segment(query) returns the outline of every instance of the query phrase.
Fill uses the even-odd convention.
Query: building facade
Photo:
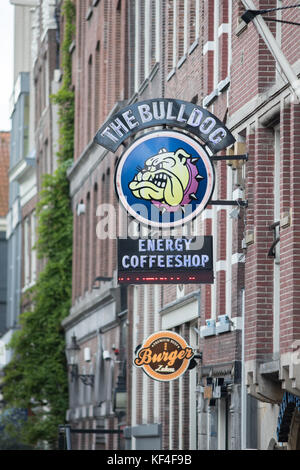
[[[108,213],[101,204],[116,204],[112,181],[115,163],[120,153],[114,156],[92,143],[93,136],[105,119],[123,106],[145,99],[175,97],[203,106],[224,122],[233,133],[236,143],[223,156],[248,155],[248,160],[223,160],[214,164],[216,181],[213,200],[248,201],[248,207],[215,204],[207,207],[193,225],[198,234],[214,236],[214,283],[210,285],[134,285],[127,288],[127,325],[126,378],[127,404],[124,435],[126,449],[209,449],[267,448],[272,440],[278,441],[277,429],[284,391],[298,397],[299,372],[294,361],[298,337],[296,307],[297,289],[297,251],[292,248],[297,239],[296,187],[297,159],[297,110],[299,105],[282,70],[282,57],[276,55],[255,23],[246,24],[241,17],[245,10],[253,7],[252,2],[210,1],[82,2],[77,7],[76,36],[72,53],[77,112],[75,162],[69,174],[74,212],[74,258],[73,305],[70,316],[64,323],[68,343],[74,333],[83,352],[87,347],[94,352],[95,360],[111,355],[110,366],[121,362],[113,354],[120,336],[120,325],[116,328],[116,314],[121,313],[116,301],[105,300],[108,291],[117,292],[115,240],[95,240],[95,225],[104,230],[102,223]],[[201,357],[196,367],[178,380],[169,384],[155,383],[132,365],[135,348],[153,331],[169,329],[180,333]],[[69,422],[85,423],[97,413],[102,417],[93,425],[115,427],[118,420],[112,407],[107,421],[107,395],[101,400],[98,388],[108,390],[106,382],[112,379],[98,376],[108,367],[80,358],[83,374],[94,373],[94,398],[80,395],[81,405],[101,403],[99,411],[73,403],[69,413]],[[299,56],[296,26],[269,22],[263,26],[269,29],[297,78]],[[275,18],[296,22],[298,9],[276,10]],[[282,2],[257,2],[256,8],[282,7]],[[93,291],[88,292],[97,277],[99,283]],[[292,425],[296,429],[297,405]],[[296,446],[297,437],[292,437],[290,446]],[[107,437],[106,448],[114,444]],[[87,386],[78,385],[88,394]],[[292,294],[284,289],[289,284]],[[279,257],[279,226],[281,232]]]
[[[76,35],[72,52],[76,110],[75,136],[76,141],[75,162],[69,173],[74,214],[74,231],[73,306],[69,317],[63,322],[68,346],[75,334],[82,355],[79,366],[83,375],[94,375],[94,385],[92,391],[78,380],[71,383],[70,409],[67,417],[72,425],[114,427],[119,424],[117,412],[111,407],[112,379],[107,374],[105,367],[115,374],[115,389],[117,376],[115,364],[121,364],[126,360],[127,409],[124,422],[127,426],[124,432],[126,448],[196,449],[201,448],[240,448],[241,314],[241,290],[243,283],[238,247],[240,238],[232,236],[234,222],[236,231],[242,230],[240,221],[231,222],[228,209],[208,207],[193,228],[200,234],[213,234],[215,238],[215,260],[216,278],[213,286],[186,285],[172,286],[131,286],[127,288],[127,305],[119,307],[111,293],[121,291],[116,282],[116,241],[113,237],[103,240],[93,239],[104,231],[109,209],[118,209],[112,181],[117,158],[90,141],[106,118],[126,104],[154,97],[176,97],[209,107],[211,94],[217,86],[221,89],[218,106],[211,110],[222,119],[226,115],[228,96],[228,81],[230,62],[228,39],[230,10],[227,1],[222,6],[220,19],[218,5],[212,10],[198,1],[190,2],[103,2],[77,6]],[[161,329],[170,329],[180,333],[195,350],[202,353],[203,363],[172,384],[155,383],[132,365],[134,349],[151,333]],[[215,167],[217,178],[216,199],[240,198],[240,193],[232,194],[236,188],[233,169],[222,162]],[[225,379],[224,390],[227,398],[211,401],[211,408],[202,393],[206,383],[206,376]],[[115,357],[114,352],[120,341],[122,326],[117,318],[124,308],[128,311],[123,328],[127,330],[126,357]],[[210,337],[205,321],[220,323],[226,319],[225,334]],[[211,442],[212,427],[216,426],[218,413],[223,437]],[[220,41],[219,57],[212,57],[212,44]],[[84,350],[90,350],[95,359],[84,361]],[[232,417],[230,427],[224,431],[228,418]],[[115,50],[122,44],[119,57]],[[114,443],[107,438],[106,447]],[[226,223],[231,223],[230,230],[226,231]],[[236,261],[232,269],[232,254]],[[106,20],[109,16],[111,20],[109,26]],[[210,23],[204,20],[208,14]]]
[[[127,321],[127,291],[118,286],[116,280],[116,241],[105,237],[101,240],[97,238],[97,224],[112,209],[117,208],[117,200],[114,190],[113,180],[117,156],[102,150],[92,141],[96,132],[109,113],[113,111],[129,97],[126,64],[128,53],[128,11],[127,2],[109,1],[100,2],[76,1],[76,32],[70,51],[72,55],[73,83],[75,94],[75,140],[74,163],[68,173],[74,216],[72,306],[70,314],[63,322],[66,335],[66,348],[70,347],[74,338],[79,346],[78,375],[70,379],[70,407],[67,413],[67,420],[73,427],[118,430],[124,423],[124,407],[116,412],[115,403],[115,390],[125,388],[125,352]],[[74,435],[73,448],[86,449],[113,448],[124,445],[117,434]],[[102,204],[103,214],[96,213],[98,204]]]
[[[22,269],[22,205],[26,204],[29,199],[34,196],[34,190],[35,182],[34,160],[30,152],[30,71],[31,15],[29,5],[20,5],[16,2],[12,2],[14,10],[14,83],[13,92],[10,100],[11,112],[11,133],[9,179],[9,205],[7,217],[7,228],[6,233],[8,249],[7,292],[6,332],[2,339],[7,345],[18,324],[18,319],[21,309],[21,299],[22,281],[21,277]]]
[[[234,36],[232,61],[231,108],[229,119],[230,127],[246,144],[249,157],[246,167],[246,182],[245,189],[248,202],[245,231],[245,267],[244,344],[245,384],[250,394],[257,399],[257,447],[266,449],[272,439],[292,449],[299,448],[299,409],[295,404],[299,395],[299,382],[300,376],[298,352],[299,330],[298,300],[299,281],[297,275],[298,258],[296,243],[298,224],[297,164],[299,148],[299,94],[296,89],[299,84],[299,29],[292,24],[269,22],[261,18],[253,24],[239,24]],[[299,22],[300,17],[299,8],[287,8],[268,15],[282,21]],[[281,6],[292,6],[293,2],[274,2],[259,2],[259,8],[275,8]],[[291,403],[291,417],[287,419],[285,407],[286,399]],[[241,81],[244,86],[244,93],[238,88]],[[255,68],[250,64],[256,56]],[[244,1],[243,6],[251,7]],[[251,42],[251,49],[246,47]]]
[[[43,174],[53,172],[56,167],[56,158],[51,157],[56,154],[58,138],[56,111],[55,106],[50,106],[50,96],[57,88],[59,84],[55,82],[54,71],[57,67],[57,40],[56,36],[57,22],[55,14],[56,2],[50,1],[39,2],[34,0],[20,1],[11,1],[14,12],[14,78],[15,82],[10,102],[11,106],[11,131],[9,181],[9,203],[6,232],[7,244],[7,306],[4,335],[1,340],[8,345],[14,331],[19,327],[19,316],[21,312],[31,308],[30,298],[27,294],[34,285],[44,260],[37,261],[35,248],[37,229],[36,205],[38,201],[38,192],[41,188]],[[10,360],[11,352],[7,351],[4,367]]]
[[[73,0],[76,8],[75,32],[69,51],[72,61],[72,88],[75,93],[75,138],[74,161],[68,172],[73,219],[72,308],[62,323],[65,332],[70,400],[65,422],[82,433],[72,434],[72,449],[186,450],[295,449],[300,448],[299,275],[299,211],[298,168],[300,109],[299,98],[300,54],[299,27],[285,22],[300,22],[299,8],[284,8],[265,13],[267,19],[243,17],[245,10],[293,7],[293,0],[240,0]],[[188,235],[212,235],[214,283],[205,284],[119,284],[117,269],[117,237],[146,235],[145,229],[125,213],[116,197],[114,181],[117,165],[131,138],[114,153],[97,144],[93,138],[106,120],[127,105],[153,98],[175,98],[200,106],[219,118],[233,134],[236,143],[218,153],[219,160],[213,161],[215,184],[211,202],[199,216],[185,227]],[[43,264],[35,259],[36,205],[43,175],[55,172],[58,143],[57,109],[49,99],[60,87],[62,73],[59,53],[63,31],[62,1],[22,1],[22,6],[15,0],[17,45],[23,37],[24,54],[17,54],[12,113],[9,214],[7,219],[8,273],[7,327],[10,331],[17,326],[21,295],[34,283]],[[181,335],[195,352],[194,366],[178,379],[164,383],[153,380],[133,365],[135,352],[149,335],[159,330],[169,330]],[[173,229],[171,235],[182,236],[180,229]]]

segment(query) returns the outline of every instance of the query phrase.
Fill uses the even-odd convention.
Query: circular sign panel
[[[189,366],[190,362],[194,355],[192,348],[188,346],[186,342],[181,336],[174,332],[170,331],[160,331],[149,336],[142,346],[137,352],[134,364],[138,367],[142,367],[146,374],[152,378],[161,381],[168,381],[176,379],[182,375],[186,371]]]
[[[181,225],[194,219],[207,205],[211,197],[214,187],[214,173],[213,166],[208,155],[202,146],[198,142],[187,135],[179,132],[165,130],[152,132],[139,138],[123,153],[116,170],[115,179],[116,191],[121,202],[129,214],[142,223],[161,228],[167,228]]]

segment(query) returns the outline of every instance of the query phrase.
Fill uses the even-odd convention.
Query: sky
[[[7,131],[11,129],[11,123],[9,113],[9,101],[13,88],[13,19],[14,7],[10,4],[9,0],[0,0],[0,131]]]

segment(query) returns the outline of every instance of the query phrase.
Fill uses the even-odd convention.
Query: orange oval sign
[[[193,357],[194,353],[192,349],[181,336],[174,332],[170,331],[160,331],[149,336],[139,350],[137,351],[134,363],[137,367],[142,367],[145,372],[152,378],[161,381],[168,381],[176,379],[182,375],[188,368],[190,361]]]

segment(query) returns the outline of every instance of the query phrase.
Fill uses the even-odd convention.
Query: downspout
[[[247,445],[247,441],[246,437],[247,433],[247,396],[245,374],[245,291],[246,290],[242,289],[242,346],[242,352],[241,363],[242,361],[241,374],[241,450],[245,450]]]

